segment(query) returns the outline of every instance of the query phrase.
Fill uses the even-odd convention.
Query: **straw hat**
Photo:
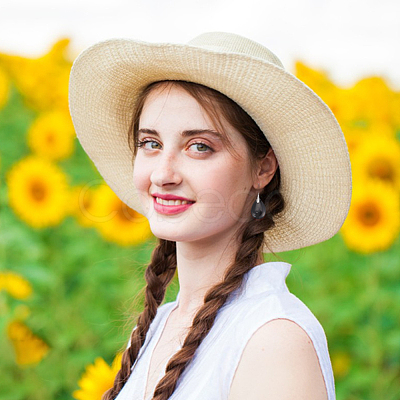
[[[213,32],[200,35],[186,44],[152,43],[129,39],[111,39],[96,43],[79,54],[72,66],[69,85],[69,108],[78,139],[104,179],[120,200],[137,212],[144,214],[132,179],[133,173],[132,154],[127,142],[127,135],[138,94],[149,83],[161,80],[183,80],[199,83],[221,92],[239,104],[254,120],[265,134],[273,149],[279,163],[281,175],[281,191],[286,204],[284,211],[276,216],[276,226],[265,233],[268,244],[274,252],[278,252],[302,248],[331,238],[342,226],[349,210],[352,189],[351,170],[348,149],[341,129],[331,110],[309,87],[285,70],[279,59],[265,47],[251,40],[235,34],[219,32]],[[264,246],[263,252],[270,251]]]

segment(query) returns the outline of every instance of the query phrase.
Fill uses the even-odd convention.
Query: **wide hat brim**
[[[324,241],[336,234],[344,222],[350,206],[352,186],[350,158],[344,136],[336,119],[330,109],[311,89],[289,72],[285,71],[277,58],[262,46],[241,36],[227,33],[211,32],[200,36],[187,44],[150,43],[129,39],[112,39],[100,42],[86,49],[76,58],[71,69],[69,85],[69,107],[76,134],[83,148],[92,160],[105,181],[124,204],[144,215],[133,180],[133,155],[128,145],[127,136],[138,96],[142,89],[151,82],[163,80],[181,80],[199,83],[217,90],[235,101],[251,116],[265,134],[273,149],[279,163],[281,176],[281,192],[285,201],[285,210],[275,217],[275,226],[265,233],[268,246],[264,246],[263,252],[279,252],[297,249]]]

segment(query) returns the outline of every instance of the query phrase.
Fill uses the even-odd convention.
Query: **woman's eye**
[[[209,146],[204,143],[200,142],[196,142],[198,143],[193,143],[188,147],[197,146],[198,146],[197,149],[200,153],[201,152],[214,151]]]
[[[138,140],[136,144],[138,148],[142,148],[142,147],[147,150],[155,149],[159,149],[159,147],[155,147],[156,145],[161,146],[157,141],[152,140],[148,140],[144,139],[146,140]],[[213,152],[213,149],[209,146],[202,142],[195,142],[197,143],[193,143],[188,147],[197,146],[197,147],[196,151],[199,153],[204,152],[202,153]],[[150,143],[150,147],[145,145],[149,144],[147,143]],[[156,143],[153,146],[152,143]]]
[[[139,148],[143,147],[147,148],[144,146],[148,143],[156,143],[158,145],[159,143],[155,141],[151,140],[141,140],[143,141],[138,141],[137,143],[137,147]],[[153,149],[154,147],[150,145],[150,148]]]

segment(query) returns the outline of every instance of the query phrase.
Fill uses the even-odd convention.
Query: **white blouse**
[[[281,318],[292,320],[305,330],[312,341],[317,354],[328,394],[328,400],[336,400],[333,372],[325,333],[320,323],[307,306],[288,290],[285,280],[291,269],[291,264],[285,262],[275,261],[257,265],[245,274],[242,287],[232,293],[225,304],[218,312],[211,329],[198,348],[192,360],[185,369],[179,379],[170,400],[227,400],[235,372],[246,344],[256,330],[270,320]],[[148,398],[144,399],[146,381],[152,354],[160,337],[169,314],[178,306],[179,292],[175,301],[159,306],[156,316],[152,322],[129,378],[115,400],[148,400],[152,398],[152,393]],[[164,376],[167,360],[160,374],[158,381]],[[178,346],[176,352],[182,347]]]

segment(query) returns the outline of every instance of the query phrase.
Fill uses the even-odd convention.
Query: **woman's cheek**
[[[140,191],[141,187],[141,181],[139,172],[137,168],[134,168],[133,177],[133,183],[137,190]]]
[[[134,170],[132,178],[133,178],[133,183],[136,189],[139,196],[140,201],[143,206],[147,205],[148,201],[148,198],[150,195],[149,191],[150,183],[149,177],[148,177],[143,169],[134,166]]]

